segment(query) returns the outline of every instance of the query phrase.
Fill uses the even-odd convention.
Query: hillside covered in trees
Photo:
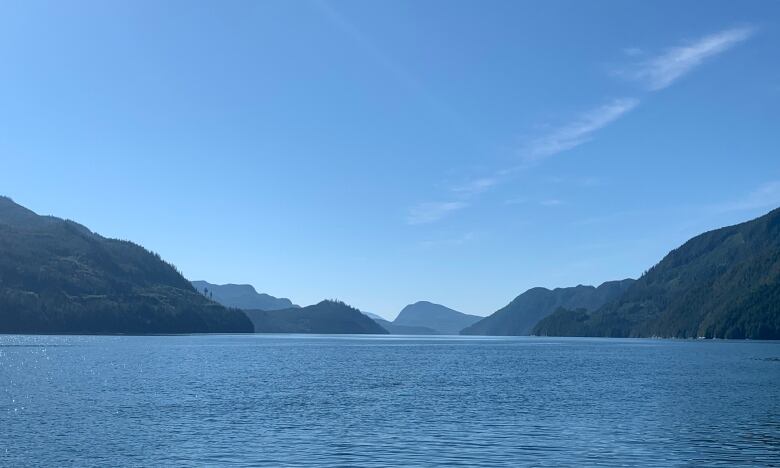
[[[645,337],[655,336],[687,338],[780,339],[780,209],[776,209],[765,215],[748,222],[711,231],[693,238],[670,253],[636,282],[619,298],[594,311],[560,309],[540,322],[533,331],[536,335],[568,336]]]
[[[177,270],[158,256],[131,242],[105,238],[74,222],[48,216],[40,216],[5,197],[0,197],[0,333],[50,333],[118,334],[229,332],[253,332],[252,324],[242,311],[226,308],[209,300],[197,292]]]
[[[606,282],[597,287],[580,285],[574,287],[556,288],[552,290],[540,287],[530,289],[512,300],[509,304],[487,317],[462,330],[461,335],[504,335],[515,336],[530,335],[538,322],[560,308],[594,310],[621,296],[635,280],[629,279],[620,281],[612,281]]]
[[[304,307],[270,311],[258,310],[248,310],[244,311],[251,320],[257,333],[305,333],[328,334],[388,334],[388,331],[383,328],[375,321],[358,310],[340,301],[325,300],[317,304]]]

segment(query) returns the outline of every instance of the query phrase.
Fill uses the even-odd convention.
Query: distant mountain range
[[[263,293],[258,293],[253,286],[246,284],[229,284],[219,285],[200,280],[191,282],[194,288],[203,294],[208,294],[211,299],[227,307],[242,309],[279,310],[299,307],[286,298],[279,298]]]
[[[420,331],[427,329],[430,330],[435,334],[457,334],[464,328],[482,319],[484,317],[466,314],[449,308],[442,305],[433,303],[426,301],[420,301],[404,307],[392,323],[395,327],[401,326],[408,330],[411,328]]]
[[[360,310],[362,311],[360,312],[372,319],[377,320],[382,320],[386,321],[384,318],[376,314],[369,312]]]
[[[281,310],[248,310],[244,311],[253,323],[255,332],[262,333],[306,333],[329,334],[387,334],[388,332],[372,319],[362,313],[358,310],[341,302],[327,300],[311,306]]]
[[[242,312],[224,307],[198,294],[186,279],[171,265],[165,262],[157,255],[131,242],[105,238],[74,222],[48,216],[40,216],[5,197],[0,197],[0,333],[50,333],[119,334],[228,332],[253,332],[252,324]]]
[[[398,315],[394,321],[389,321],[373,313],[362,311],[362,313],[371,318],[391,334],[402,335],[428,335],[457,334],[453,331],[463,323],[472,323],[474,318],[478,319],[482,317],[467,315],[441,305],[423,301],[405,307]]]
[[[376,322],[391,334],[398,335],[431,335],[438,333],[432,329],[425,327],[421,327],[397,325],[392,322],[385,319],[379,315],[364,311],[360,311],[365,315],[372,319]]]
[[[287,299],[259,293],[250,285],[217,285],[202,281],[188,282],[179,272],[157,255],[131,242],[105,238],[74,222],[50,216],[40,216],[5,197],[0,197],[0,333],[65,333],[106,334],[271,332],[278,333],[356,333],[580,336],[780,339],[780,208],[748,222],[698,235],[673,251],[639,279],[606,282],[597,287],[585,286],[552,289],[532,288],[487,318],[465,314],[426,300],[406,306],[392,322],[334,300],[300,308]]]
[[[695,237],[671,252],[633,284],[618,298],[593,311],[560,309],[540,322],[534,329],[534,334],[563,336],[647,337],[651,336],[689,338],[780,339],[780,209],[776,209],[766,215],[748,222],[711,231]]]
[[[373,319],[391,334],[398,335],[432,335],[441,334],[441,333],[431,328],[420,326],[399,325],[381,318]]]
[[[595,310],[608,302],[621,296],[635,280],[629,279],[625,280],[606,282],[598,287],[580,285],[575,287],[559,288],[551,290],[541,287],[533,288],[518,296],[506,306],[487,317],[463,329],[460,333],[464,335],[531,335],[537,323],[560,308],[573,309]]]

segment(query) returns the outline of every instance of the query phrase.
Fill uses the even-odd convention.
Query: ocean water
[[[0,466],[9,466],[453,466],[780,466],[780,343],[758,342],[592,339],[266,335],[197,335],[133,337],[55,336],[0,336]]]

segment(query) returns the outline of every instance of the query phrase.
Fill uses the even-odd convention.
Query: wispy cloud
[[[597,187],[604,184],[601,178],[594,177],[590,177],[584,177],[577,180],[576,182],[579,186],[584,187]]]
[[[564,204],[565,203],[561,200],[557,199],[546,199],[548,200],[543,200],[538,203],[542,206],[549,207],[554,207],[559,206]]]
[[[580,145],[591,139],[596,131],[606,126],[634,108],[640,102],[636,99],[616,99],[583,114],[572,121],[542,136],[530,141],[520,153],[523,164],[504,168],[491,175],[477,178],[451,188],[456,195],[457,201],[420,203],[411,209],[406,223],[414,225],[432,223],[442,219],[451,213],[469,206],[468,201],[505,181],[509,175],[521,169],[525,169],[542,160]]]
[[[600,178],[592,176],[577,177],[567,176],[552,176],[546,178],[545,181],[556,185],[560,184],[575,185],[581,187],[595,187],[603,184],[603,180]]]
[[[425,248],[446,247],[459,246],[470,242],[474,240],[477,235],[473,232],[468,232],[460,236],[450,238],[426,240],[419,243],[419,246]]]
[[[435,222],[453,212],[466,207],[478,196],[509,180],[513,174],[530,168],[549,158],[573,149],[593,139],[597,132],[624,116],[640,104],[640,99],[626,97],[609,101],[584,113],[564,124],[528,140],[518,151],[519,163],[496,170],[491,174],[478,177],[450,189],[456,201],[422,203],[412,208],[407,220],[409,224],[422,224]],[[643,49],[632,47],[623,49],[624,54],[642,61],[614,72],[621,76],[644,83],[648,90],[657,91],[667,87],[712,57],[721,53],[750,38],[757,31],[752,25],[722,30],[685,44],[670,48],[659,55],[653,56]],[[780,193],[780,188],[765,187],[762,192],[754,194],[751,199],[735,205],[728,209],[739,209],[735,206],[750,206],[773,197],[770,192],[774,190]],[[525,203],[525,199],[518,198],[504,202],[508,204]],[[545,206],[555,206],[557,200],[547,200],[540,203]],[[596,178],[583,183],[583,186],[599,185]]]
[[[504,204],[507,205],[520,205],[528,203],[529,199],[522,197],[516,197],[518,198],[514,198],[505,200]]]
[[[745,211],[749,210],[775,208],[780,206],[780,181],[771,181],[761,185],[746,196],[738,200],[714,206],[714,210],[719,212],[738,211]]]
[[[620,223],[624,223],[626,222],[625,218],[656,216],[658,211],[643,209],[641,210],[628,210],[612,212],[608,214],[583,218],[571,221],[571,226],[583,226],[608,223],[613,222]],[[663,209],[667,211],[669,209]]]
[[[683,45],[671,48],[660,55],[651,58],[627,69],[617,70],[616,74],[644,83],[650,90],[655,91],[665,88],[703,63],[707,59],[726,51],[751,37],[756,32],[754,27],[745,26],[723,30]]]
[[[623,53],[628,56],[632,56],[633,57],[642,55],[645,52],[641,49],[636,47],[627,47],[623,49],[622,48]]]
[[[468,206],[468,203],[461,201],[447,201],[443,202],[429,202],[421,203],[412,208],[407,219],[407,223],[412,225],[432,223],[445,217],[455,211],[460,210]]]
[[[456,186],[452,188],[452,191],[467,194],[475,194],[483,192],[491,188],[499,183],[499,178],[495,177],[480,177],[472,180],[462,185]]]
[[[634,108],[639,104],[639,100],[632,98],[623,98],[613,100],[583,114],[571,122],[533,140],[521,150],[521,158],[526,162],[536,162],[576,147],[590,140],[595,132],[613,122]]]

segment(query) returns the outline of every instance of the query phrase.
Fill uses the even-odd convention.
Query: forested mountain
[[[286,298],[279,298],[263,293],[258,293],[253,286],[246,284],[241,285],[237,284],[228,284],[220,285],[214,284],[204,281],[191,281],[196,290],[207,295],[211,299],[227,307],[243,309],[277,310],[300,307]]]
[[[317,304],[304,307],[270,311],[256,310],[246,310],[245,312],[254,325],[255,333],[305,333],[328,334],[388,334],[388,331],[383,328],[372,319],[363,314],[359,310],[339,301],[326,300]]]
[[[138,333],[252,332],[252,324],[242,312],[226,308],[209,300],[197,293],[186,279],[172,266],[153,253],[131,242],[105,238],[74,222],[53,217],[39,215],[13,202],[10,198],[0,197],[0,333]]]
[[[534,334],[547,335],[634,337],[658,336],[687,338],[694,337],[723,338],[780,339],[780,209],[776,209],[766,215],[751,221],[701,234],[671,252],[660,262],[649,270],[618,299],[605,305],[594,312],[560,310],[540,322],[534,329]]]
[[[520,335],[532,333],[541,335],[638,337],[645,336],[780,339],[780,208],[755,220],[701,234],[674,250],[638,280],[611,281],[601,285],[554,289],[534,288],[518,296],[506,306],[487,318],[464,314],[438,304],[422,301],[405,307],[393,322],[371,318],[341,302],[327,301],[300,309],[288,300],[258,293],[249,285],[216,285],[194,281],[200,293],[171,265],[133,242],[105,238],[74,222],[48,216],[40,216],[5,197],[0,197],[0,333],[186,333],[209,332],[354,333]],[[232,306],[249,309],[244,313],[213,302],[209,297]]]
[[[622,295],[635,280],[629,279],[619,281],[606,282],[597,287],[579,285],[575,287],[557,288],[552,290],[540,287],[530,289],[517,297],[504,307],[487,317],[462,330],[461,335],[530,335],[535,325],[541,320],[560,308],[594,310]]]
[[[422,327],[430,329],[439,334],[457,334],[464,328],[483,318],[481,317],[462,313],[441,305],[425,301],[420,301],[413,304],[408,305],[403,309],[392,323],[395,325],[400,325],[408,327]]]

